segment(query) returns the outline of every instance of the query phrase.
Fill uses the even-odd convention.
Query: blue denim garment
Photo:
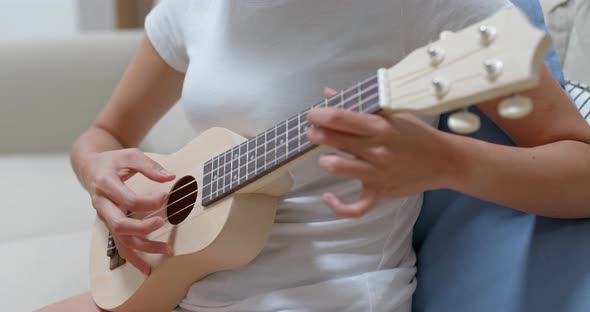
[[[421,215],[415,227],[414,244],[418,259],[418,287],[414,298],[413,311],[491,312],[518,312],[522,311],[541,312],[590,312],[590,220],[558,220],[534,216],[448,190],[439,190],[426,193]],[[484,115],[474,107],[473,111],[481,117],[483,128],[472,136],[478,139],[504,145],[513,145],[510,139]],[[514,4],[522,8],[536,26],[545,29],[541,8],[537,0],[514,0]],[[563,86],[563,77],[557,56],[553,49],[546,55],[546,62],[556,78]],[[446,116],[442,116],[440,129],[450,131],[446,126]]]

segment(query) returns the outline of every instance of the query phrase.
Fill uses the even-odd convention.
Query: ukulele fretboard
[[[252,138],[216,156],[205,163],[203,172],[202,205],[206,206],[230,194],[294,159],[311,150],[315,145],[308,141],[306,135],[308,126],[307,115],[313,107],[335,107],[363,113],[375,113],[381,110],[379,103],[378,77],[375,75],[303,111],[274,126]]]

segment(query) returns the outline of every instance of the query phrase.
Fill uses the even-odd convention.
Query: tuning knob
[[[435,95],[440,98],[444,97],[449,91],[450,89],[450,83],[445,79],[440,77],[436,77],[432,79],[431,83],[434,90]]]
[[[430,47],[426,50],[430,58],[432,67],[441,64],[445,57],[445,52],[443,49],[436,47]]]
[[[454,33],[451,31],[442,31],[439,36],[439,39],[443,40],[450,35]]]
[[[481,25],[478,29],[478,31],[480,35],[480,41],[484,46],[488,46],[489,45],[495,40],[497,33],[497,31],[495,27],[487,25]]]
[[[472,133],[476,131],[480,128],[481,124],[480,119],[477,115],[468,111],[464,110],[464,111],[455,112],[449,116],[447,123],[448,126],[453,132],[461,134],[468,134]]]
[[[516,119],[524,117],[528,115],[532,111],[533,105],[532,101],[527,97],[519,95],[513,95],[501,101],[498,106],[498,112],[500,116],[506,119]]]

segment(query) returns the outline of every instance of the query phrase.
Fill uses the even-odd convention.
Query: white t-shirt
[[[163,0],[146,19],[146,30],[151,43],[166,62],[178,71],[186,72],[182,98],[189,119],[198,133],[212,126],[222,126],[249,138],[321,100],[323,86],[343,89],[373,74],[380,67],[390,67],[410,52],[436,38],[441,30],[457,30],[483,19],[509,3],[504,0],[193,0]],[[315,156],[291,169],[295,182],[294,188],[282,198],[268,243],[256,259],[242,269],[215,273],[194,284],[180,305],[179,311],[410,311],[412,294],[415,288],[415,256],[411,246],[412,229],[421,205],[421,194],[400,199],[382,201],[364,217],[357,219],[338,218],[322,203],[321,195],[328,190],[346,199],[353,199],[359,194],[360,184],[356,181],[329,176],[320,170]]]

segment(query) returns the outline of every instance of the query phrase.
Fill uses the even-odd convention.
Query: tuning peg
[[[498,112],[500,116],[506,119],[516,119],[524,117],[528,115],[532,110],[533,104],[530,98],[515,94],[501,101],[498,106]]]
[[[447,122],[448,127],[455,133],[464,134],[468,134],[472,133],[476,131],[480,128],[481,124],[480,118],[477,115],[466,110],[456,112],[450,115]]]
[[[446,79],[439,77],[435,77],[437,78],[433,78],[431,82],[434,89],[434,91],[437,97],[441,98],[443,97],[449,92],[450,88],[450,84]]]
[[[436,47],[428,47],[427,52],[430,58],[432,67],[433,66],[437,66],[438,65],[444,60],[445,56],[445,52],[443,49]]]
[[[495,59],[488,59],[484,61],[484,66],[487,73],[489,79],[493,81],[499,76],[502,74],[503,69],[503,65],[502,61]]]
[[[442,31],[439,36],[439,39],[443,40],[450,35],[454,33],[451,31]]]
[[[478,29],[480,36],[480,40],[483,45],[486,46],[492,43],[494,40],[496,36],[497,32],[496,28],[492,26],[482,25],[478,28]]]

